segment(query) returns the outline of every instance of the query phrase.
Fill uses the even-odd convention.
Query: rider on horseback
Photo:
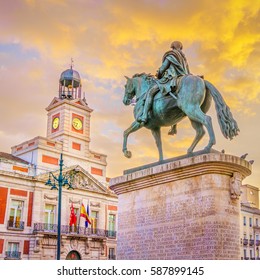
[[[161,90],[164,96],[169,93],[175,98],[177,97],[173,94],[176,90],[177,86],[177,79],[178,77],[190,74],[189,67],[185,56],[182,50],[183,47],[181,42],[175,40],[171,45],[171,50],[166,52],[163,57],[162,61],[162,65],[157,72],[157,76],[158,80],[149,90],[147,94],[142,114],[137,120],[142,123],[146,123],[147,121],[148,113],[151,108],[155,94]],[[176,125],[174,125],[170,128],[169,134],[176,134]]]

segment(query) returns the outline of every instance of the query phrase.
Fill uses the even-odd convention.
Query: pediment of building
[[[103,194],[114,194],[110,189],[105,186],[95,178],[87,171],[77,164],[76,166],[74,166],[68,167],[63,169],[63,172],[64,176],[67,175],[71,178],[71,184],[74,189],[79,189],[86,190],[91,192],[95,192]],[[44,173],[46,174],[41,174],[36,177],[40,181],[47,181],[49,177],[49,173]],[[58,176],[58,171],[54,172],[52,172],[57,178]]]
[[[59,98],[55,97],[53,99],[46,109],[47,111],[53,107],[59,104],[61,101]]]
[[[94,111],[92,109],[88,107],[88,105],[84,100],[79,98],[77,99],[69,99],[71,100],[65,99],[61,99],[57,97],[54,97],[53,99],[46,109],[48,111],[60,105],[61,104],[68,104],[82,109],[86,111],[90,112]]]

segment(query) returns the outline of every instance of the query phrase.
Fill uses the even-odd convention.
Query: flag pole
[[[80,226],[80,217],[81,207],[81,203],[80,205],[79,212],[78,221],[77,234],[79,234]]]

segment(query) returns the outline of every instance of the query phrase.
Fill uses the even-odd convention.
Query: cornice
[[[157,185],[166,184],[166,183],[189,178],[209,174],[218,174],[232,177],[235,172],[241,174],[242,180],[246,177],[251,174],[251,165],[245,160],[235,156],[221,153],[209,153],[191,157],[184,158],[180,160],[175,160],[162,164],[160,164],[128,174],[118,177],[110,179],[110,187],[116,194],[120,194]]]

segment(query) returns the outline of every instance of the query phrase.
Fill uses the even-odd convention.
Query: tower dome
[[[66,99],[64,98],[70,99],[81,98],[81,80],[80,75],[76,70],[72,69],[72,65],[71,64],[71,68],[66,70],[61,73],[59,81],[59,97],[62,99]]]
[[[79,87],[81,83],[81,81],[79,73],[75,70],[71,68],[62,72],[60,78],[60,82],[63,86],[63,84],[68,87],[70,85],[74,87],[75,88]]]

